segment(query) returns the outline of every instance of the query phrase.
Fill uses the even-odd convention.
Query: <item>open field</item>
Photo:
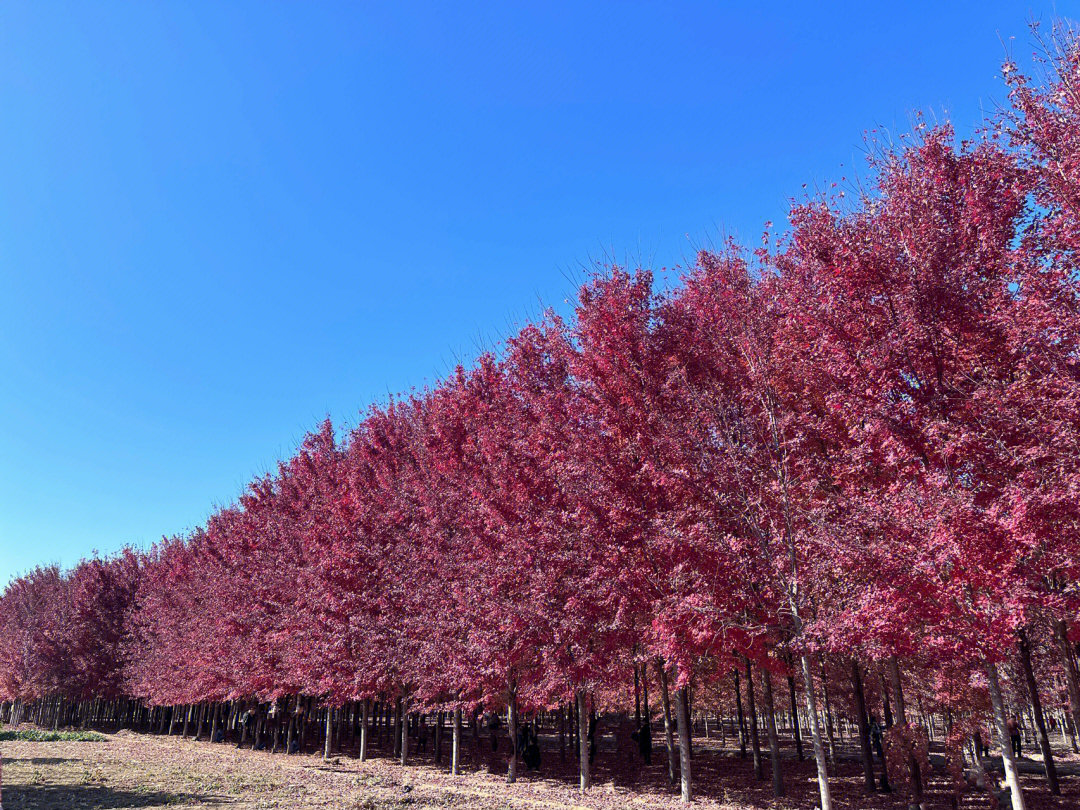
[[[34,810],[108,808],[230,808],[234,810],[264,810],[270,808],[374,810],[441,808],[548,810],[555,808],[674,808],[682,806],[666,784],[664,751],[657,745],[651,769],[638,767],[636,761],[620,764],[613,751],[603,751],[596,762],[596,782],[585,799],[578,796],[573,762],[562,763],[557,752],[546,751],[541,775],[525,773],[516,785],[508,785],[502,773],[503,759],[476,760],[471,745],[464,746],[466,774],[455,778],[422,754],[405,768],[380,755],[362,763],[350,756],[339,756],[327,763],[315,754],[282,756],[220,744],[123,732],[107,734],[104,742],[1,742],[6,810]],[[815,806],[816,790],[812,762],[783,761],[788,797],[774,801],[768,782],[754,782],[750,763],[719,747],[717,740],[695,739],[695,774],[698,808],[806,808]],[[1060,764],[1065,774],[1062,796],[1055,799],[1046,792],[1037,761],[1024,760],[1024,785],[1030,808],[1080,808],[1080,763],[1071,757]],[[861,788],[861,772],[856,762],[842,761],[832,780],[835,806],[849,810],[904,807],[900,795],[865,796]],[[935,767],[925,803],[927,809],[952,807],[943,767]],[[987,797],[968,794],[960,806],[964,808],[990,808]]]

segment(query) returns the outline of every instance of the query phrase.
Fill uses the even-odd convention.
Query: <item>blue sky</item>
[[[563,306],[591,261],[609,259],[671,267],[727,232],[755,243],[766,220],[783,223],[789,198],[863,170],[862,133],[873,126],[903,133],[916,109],[932,111],[966,133],[1005,96],[998,73],[1007,40],[1023,63],[1032,49],[1025,22],[1073,11],[1067,3],[491,3],[8,3],[0,16],[0,582],[41,562],[73,563],[94,549],[104,553],[193,527],[285,454],[327,413],[339,424],[354,423],[369,402],[432,381],[495,342],[545,305]]]

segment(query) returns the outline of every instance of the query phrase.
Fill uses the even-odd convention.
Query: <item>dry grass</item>
[[[2,743],[5,808],[12,810],[115,808],[230,808],[234,810],[316,810],[419,810],[427,808],[550,810],[554,808],[662,810],[681,806],[666,783],[664,757],[659,749],[651,769],[638,768],[632,761],[620,771],[614,752],[602,754],[597,765],[597,783],[585,798],[578,796],[572,763],[561,764],[557,754],[547,754],[543,776],[528,774],[511,786],[499,772],[499,759],[476,761],[464,775],[454,778],[427,759],[405,769],[382,757],[363,763],[346,755],[326,763],[315,755],[283,756],[220,745],[120,732],[99,743],[15,740]],[[784,760],[788,797],[773,801],[768,785],[754,781],[748,763],[719,750],[715,742],[701,740],[695,756],[696,779],[701,797],[694,804],[703,810],[745,808],[806,808],[814,806],[816,791],[811,764]],[[901,796],[863,795],[858,765],[844,762],[832,782],[837,806],[846,810],[904,807]],[[1080,780],[1073,776],[1065,781],[1066,795],[1056,800],[1047,795],[1037,774],[1024,777],[1031,808],[1080,808]],[[928,791],[926,809],[951,807],[942,774],[936,774]],[[984,797],[969,797],[961,807],[989,807]]]

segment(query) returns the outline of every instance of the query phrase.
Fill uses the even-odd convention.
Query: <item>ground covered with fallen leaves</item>
[[[369,810],[419,810],[423,808],[468,808],[478,810],[569,808],[674,808],[683,806],[667,783],[665,752],[658,746],[651,768],[603,750],[597,760],[594,786],[583,799],[576,791],[576,772],[572,758],[563,763],[557,751],[546,750],[540,774],[525,772],[515,785],[506,784],[503,761],[484,747],[465,746],[466,774],[453,778],[429,756],[420,755],[406,768],[379,754],[363,763],[344,754],[326,763],[316,754],[286,756],[179,738],[119,732],[100,742],[55,741],[51,742],[9,741],[0,743],[3,760],[3,806],[8,810],[115,808],[228,808],[244,810],[271,808]],[[750,763],[715,740],[698,739],[694,756],[696,807],[747,810],[751,808],[810,808],[816,806],[817,791],[812,761],[796,762],[791,751],[785,751],[784,771],[788,796],[773,800],[769,783],[755,781]],[[865,795],[858,761],[844,760],[833,771],[832,782],[836,807],[851,810],[904,808],[902,795]],[[1050,797],[1035,761],[1026,761],[1025,786],[1031,810],[1080,808],[1080,763],[1068,757],[1062,797]],[[926,810],[953,807],[944,769],[936,768],[927,790]],[[990,808],[986,795],[969,794],[961,802],[962,808]]]

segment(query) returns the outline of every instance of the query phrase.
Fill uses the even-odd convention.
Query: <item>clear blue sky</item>
[[[590,261],[611,257],[671,266],[728,231],[755,242],[765,220],[783,221],[789,197],[862,169],[862,131],[877,125],[904,132],[917,108],[947,113],[964,134],[1004,95],[997,70],[1010,34],[1022,60],[1031,50],[1025,21],[1072,11],[1064,2],[892,3],[381,3],[7,2],[0,6],[0,582],[41,562],[73,563],[94,549],[106,553],[196,525],[282,456],[324,415],[351,424],[370,401],[434,380],[548,304],[561,305]]]

